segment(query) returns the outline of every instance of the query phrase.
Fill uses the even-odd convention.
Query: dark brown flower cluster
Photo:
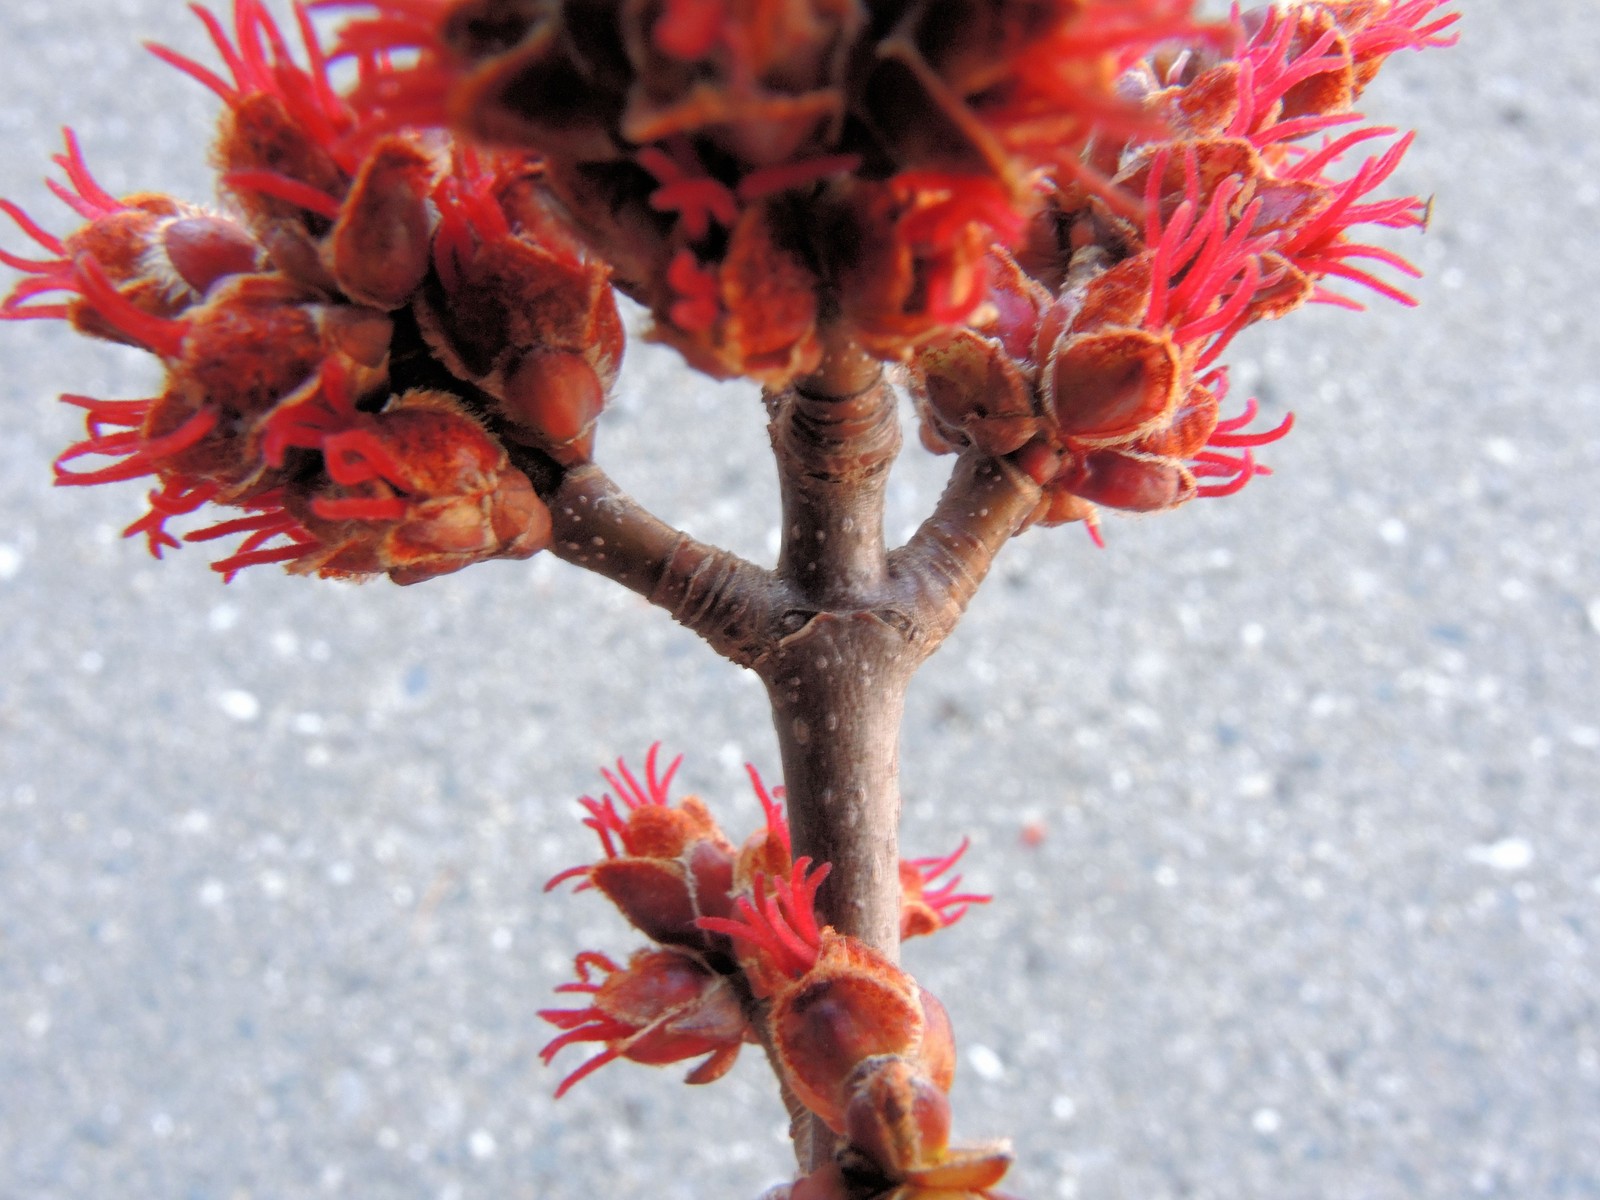
[[[298,10],[308,61],[299,64],[259,0],[237,0],[233,35],[202,9],[226,76],[159,46],[156,53],[214,91],[226,105],[214,153],[228,205],[220,214],[150,192],[116,199],[94,183],[71,136],[58,162],[71,186],[51,186],[88,224],[60,239],[6,201],[1,206],[50,257],[32,260],[0,251],[0,260],[26,273],[0,308],[5,318],[61,317],[83,333],[140,347],[161,359],[167,376],[161,394],[141,401],[64,397],[87,411],[87,435],[56,460],[58,483],[81,485],[153,476],[148,513],[130,527],[157,554],[180,543],[167,524],[210,503],[239,511],[183,540],[244,539],[216,568],[228,574],[255,563],[280,562],[297,572],[354,578],[381,573],[406,584],[493,557],[528,557],[548,543],[551,517],[526,476],[510,465],[503,439],[533,444],[563,463],[588,457],[594,424],[619,364],[623,338],[605,271],[556,230],[530,183],[539,170],[527,157],[482,155],[405,132],[366,136],[329,80],[327,65],[303,10]]]
[[[796,1184],[794,1196],[822,1200],[879,1193],[950,1200],[983,1196],[1006,1173],[1011,1157],[1003,1145],[951,1148],[948,1094],[956,1067],[953,1036],[942,1004],[881,953],[818,922],[813,899],[829,868],[794,858],[780,802],[749,769],[767,824],[738,848],[728,840],[698,797],[669,801],[677,761],[658,771],[658,747],[651,747],[642,782],[622,762],[604,775],[614,794],[581,800],[605,853],[599,861],[558,873],[548,888],[570,880],[603,893],[655,946],[637,951],[623,965],[593,950],[576,956],[576,979],[557,990],[588,998],[582,1007],[544,1010],[540,1015],[563,1031],[542,1052],[547,1062],[573,1043],[595,1043],[603,1047],[564,1079],[557,1094],[619,1057],[651,1066],[701,1058],[686,1080],[699,1085],[722,1077],[746,1043],[766,1043],[789,1093],[845,1141],[838,1162]],[[949,857],[903,862],[902,936],[945,928],[986,896],[958,893],[959,877],[931,886],[954,866],[965,845]]]
[[[487,144],[537,151],[546,161],[545,183],[625,290],[652,309],[658,335],[680,348],[692,365],[716,376],[745,375],[776,387],[815,368],[831,336],[890,360],[970,314],[984,297],[989,245],[1014,239],[1037,204],[1036,179],[1042,169],[1072,180],[1095,177],[1080,155],[1096,130],[1148,128],[1148,116],[1114,90],[1122,66],[1163,39],[1188,30],[1189,0],[904,0],[863,4],[855,0],[658,0],[605,5],[554,0],[359,0],[376,14],[345,28],[339,45],[347,54],[416,53],[410,68],[372,74],[354,96],[373,128],[439,124]]]
[[[911,363],[926,443],[939,452],[972,445],[992,455],[1010,455],[1046,489],[1038,522],[1094,521],[1095,505],[1145,512],[1235,491],[1262,469],[1251,451],[1287,432],[1289,422],[1251,433],[1254,403],[1232,418],[1220,417],[1228,380],[1218,358],[1241,329],[1313,301],[1361,307],[1328,286],[1343,279],[1408,304],[1411,297],[1360,264],[1374,263],[1414,277],[1410,263],[1354,234],[1359,226],[1402,228],[1424,225],[1428,206],[1418,198],[1372,199],[1370,194],[1393,173],[1411,139],[1403,136],[1377,154],[1365,148],[1396,131],[1361,127],[1352,105],[1387,55],[1398,49],[1445,44],[1456,14],[1441,13],[1442,0],[1327,0],[1290,9],[1237,15],[1224,38],[1167,44],[1124,74],[1119,85],[1166,131],[1157,138],[1097,136],[1087,160],[1119,189],[1111,194],[1063,177],[1050,186],[1044,206],[1012,251],[995,247],[986,303],[966,328],[947,331],[922,345]]]

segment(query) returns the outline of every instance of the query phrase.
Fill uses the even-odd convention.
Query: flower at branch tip
[[[304,48],[299,58],[260,0],[234,0],[232,30],[205,8],[195,7],[223,64],[220,72],[160,45],[151,51],[213,92],[224,104],[215,149],[227,211],[213,212],[153,192],[114,198],[96,183],[71,132],[57,162],[67,179],[49,186],[87,224],[60,238],[7,200],[0,208],[46,256],[25,257],[0,249],[0,262],[24,274],[0,306],[0,318],[63,318],[75,331],[147,350],[161,360],[167,376],[158,395],[132,401],[63,396],[86,413],[86,435],[56,459],[56,482],[69,486],[152,478],[147,512],[127,528],[157,556],[184,543],[242,539],[214,566],[227,579],[246,566],[278,562],[294,573],[415,582],[491,558],[525,558],[549,544],[551,516],[528,477],[511,465],[507,443],[532,446],[563,465],[585,460],[622,352],[622,333],[604,268],[585,258],[526,181],[540,169],[528,154],[474,155],[438,135],[367,127],[336,89],[304,4],[292,7]],[[232,511],[179,535],[169,526],[209,505]],[[388,69],[381,53],[356,61],[361,78]]]
[[[618,286],[652,310],[656,336],[680,349],[692,365],[715,376],[746,375],[776,388],[818,367],[826,334],[838,331],[884,359],[897,359],[982,303],[989,243],[1014,239],[1037,204],[1036,179],[1049,170],[1103,191],[1110,183],[1082,153],[1108,130],[1124,136],[1154,127],[1148,115],[1116,88],[1126,63],[1167,39],[1194,31],[1190,0],[1001,0],[975,5],[912,0],[866,6],[847,0],[785,0],[775,3],[673,2],[609,5],[513,0],[318,0],[316,7],[364,10],[340,32],[336,52],[367,66],[349,99],[364,137],[411,126],[437,125],[484,144],[537,154],[545,165],[541,181],[595,254],[614,268]]]
[[[285,502],[317,540],[320,549],[302,555],[297,566],[336,576],[386,573],[397,583],[413,583],[491,557],[526,557],[549,544],[550,516],[525,476],[509,467],[505,448],[489,436],[455,396],[444,392],[413,390],[392,398],[379,413],[355,415],[344,428],[321,439],[321,452],[329,481],[308,496],[291,488]]]
[[[158,320],[175,318],[203,299],[211,287],[227,276],[257,272],[265,266],[265,252],[236,220],[156,193],[139,193],[120,200],[104,190],[89,171],[74,132],[65,129],[66,150],[54,158],[69,183],[46,180],[52,192],[88,223],[63,239],[51,234],[10,201],[0,200],[0,209],[52,257],[33,260],[0,250],[0,262],[31,276],[18,282],[0,306],[0,319],[67,319],[80,333],[141,346],[141,339],[108,321],[86,296],[76,263],[85,256],[98,264],[111,287],[138,312]],[[29,304],[32,298],[53,292],[64,294],[64,300],[54,304]],[[160,329],[153,323],[138,328]]]
[[[992,250],[985,301],[965,324],[919,346],[910,368],[925,444],[941,453],[971,445],[990,455],[1008,455],[1045,490],[1033,520],[1044,525],[1084,519],[1098,541],[1096,507],[1155,512],[1201,497],[1228,496],[1267,471],[1254,452],[1288,433],[1292,419],[1251,430],[1257,406],[1224,417],[1228,369],[1218,360],[1242,329],[1313,301],[1360,309],[1361,304],[1334,287],[1342,281],[1408,305],[1415,299],[1372,266],[1413,278],[1419,271],[1395,252],[1367,241],[1361,228],[1422,228],[1428,205],[1416,197],[1373,199],[1373,193],[1393,175],[1412,139],[1386,128],[1361,126],[1352,105],[1385,57],[1399,49],[1446,45],[1457,14],[1445,12],[1443,1],[1330,0],[1234,15],[1225,37],[1166,43],[1125,71],[1119,87],[1165,127],[1162,136],[1097,137],[1092,154],[1117,190],[1142,202],[1136,213],[1069,176],[1057,177],[1013,252]],[[1390,138],[1388,148],[1369,153],[1368,144]]]
[[[420,283],[428,264],[429,220],[426,208],[432,158],[412,137],[391,135],[358,142],[354,112],[332,85],[326,58],[303,3],[292,6],[307,60],[304,66],[293,58],[285,35],[259,0],[236,0],[233,6],[234,36],[205,8],[194,6],[228,72],[227,78],[173,50],[152,43],[151,51],[216,94],[225,105],[213,154],[225,193],[238,207],[280,271],[313,288],[388,311],[401,306]]]
[[[560,993],[588,995],[591,1002],[581,1009],[543,1009],[538,1015],[563,1031],[540,1051],[546,1064],[568,1045],[590,1042],[602,1044],[603,1049],[565,1077],[554,1094],[559,1098],[577,1082],[614,1059],[621,1058],[648,1065],[664,1065],[706,1055],[685,1079],[690,1084],[712,1083],[731,1068],[743,1043],[754,1040],[738,999],[726,980],[691,952],[671,948],[636,951],[624,968],[598,952],[580,952],[575,961],[576,981],[557,987]]]

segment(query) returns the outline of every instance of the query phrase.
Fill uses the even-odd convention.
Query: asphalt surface
[[[1103,553],[1076,529],[1030,533],[1012,544],[957,635],[917,680],[904,735],[905,847],[926,854],[972,837],[967,879],[997,899],[906,959],[951,1008],[963,1053],[957,1132],[1014,1137],[1020,1159],[1008,1189],[1030,1200],[1552,1200],[1600,1196],[1600,562],[1600,341],[1592,314],[1600,286],[1600,112],[1592,0],[1473,0],[1459,49],[1394,60],[1366,104],[1374,119],[1423,131],[1395,186],[1438,197],[1430,234],[1395,241],[1427,269],[1420,309],[1303,313],[1240,340],[1236,384],[1300,423],[1268,458],[1277,473],[1234,496],[1147,520],[1110,519]],[[781,1112],[758,1054],[713,1087],[684,1091],[680,1070],[612,1065],[555,1103],[536,1016],[579,948],[630,949],[623,924],[595,897],[540,894],[545,878],[594,853],[573,798],[600,785],[595,766],[661,739],[738,836],[758,819],[740,764],[777,764],[760,688],[632,596],[549,558],[485,566],[413,589],[319,584],[256,569],[224,588],[195,548],[156,564],[118,531],[139,512],[139,486],[52,490],[48,463],[81,427],[56,392],[135,397],[156,384],[149,361],[34,323],[0,330],[0,1197],[24,1200],[750,1199],[789,1170]],[[151,186],[205,200],[209,96],[138,49],[141,36],[204,55],[202,31],[181,5],[153,0],[9,0],[0,16],[0,191],[60,230],[66,218],[38,183],[67,121],[113,193]],[[759,402],[748,389],[695,383],[668,353],[635,345],[600,456],[626,488],[696,535],[770,561],[777,517]],[[906,532],[931,505],[947,466],[911,448],[896,478],[892,529]]]

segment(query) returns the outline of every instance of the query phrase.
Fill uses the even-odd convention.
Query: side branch
[[[786,590],[772,573],[725,550],[701,543],[659,519],[620,489],[601,468],[588,463],[558,472],[540,455],[539,462],[518,463],[530,472],[552,514],[553,534],[550,552],[563,560],[606,577],[639,594],[705,640],[716,651],[740,666],[750,667],[773,640]]]
[[[969,450],[960,456],[936,509],[904,546],[890,554],[890,569],[897,584],[909,598],[924,655],[932,652],[950,635],[1005,543],[1021,528],[1040,498],[1040,487],[1009,462]]]

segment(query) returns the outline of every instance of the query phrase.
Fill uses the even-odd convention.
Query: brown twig
[[[788,590],[775,574],[723,549],[705,545],[656,517],[619,488],[600,468],[590,463],[563,470],[537,451],[518,448],[516,461],[533,479],[551,512],[553,529],[550,552],[563,560],[618,582],[667,612],[675,620],[703,638],[714,650],[741,666],[751,667],[780,634],[778,621],[788,602]]]
[[[936,509],[904,546],[890,555],[891,573],[903,590],[928,654],[950,635],[1005,543],[1016,534],[1039,501],[1040,487],[1009,462],[969,450],[960,457]]]

